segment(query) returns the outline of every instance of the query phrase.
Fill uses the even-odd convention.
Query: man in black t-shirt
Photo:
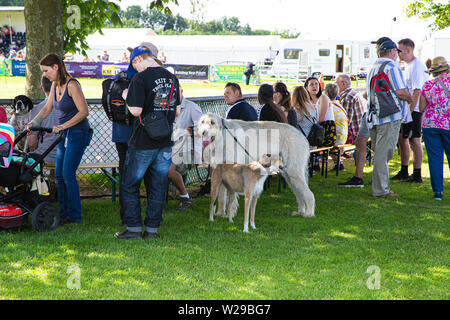
[[[257,114],[255,108],[245,101],[242,96],[242,92],[240,86],[236,83],[230,82],[226,84],[224,92],[224,99],[226,103],[230,106],[227,111],[226,115],[226,119],[234,119],[248,121],[257,121]]]
[[[138,46],[131,52],[129,69],[130,73],[139,72],[133,77],[128,90],[124,90],[124,97],[130,111],[136,118],[129,142],[124,168],[124,175],[122,185],[122,201],[124,208],[124,218],[127,228],[124,232],[115,233],[115,237],[121,239],[156,238],[158,229],[162,220],[162,212],[165,202],[168,180],[168,171],[171,164],[171,151],[172,146],[171,135],[158,140],[151,139],[144,128],[144,118],[151,112],[162,112],[166,116],[171,129],[176,115],[176,106],[180,104],[180,92],[178,79],[172,73],[161,67],[162,63],[157,58],[157,49]],[[139,192],[142,179],[148,169],[151,188],[147,192],[147,203],[145,225],[145,230],[142,236],[142,226],[140,200]]]

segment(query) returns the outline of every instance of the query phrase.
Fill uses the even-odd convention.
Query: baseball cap
[[[386,37],[383,37],[379,38],[379,39],[375,41],[371,41],[372,45],[373,44],[381,45],[383,42],[388,41],[393,41],[390,38]]]
[[[139,46],[134,48],[131,52],[130,57],[130,62],[127,71],[128,74],[134,74],[137,72],[132,65],[132,63],[133,59],[140,55],[145,53],[150,55],[159,65],[163,65],[163,63],[157,58],[158,50],[154,44],[148,42],[144,42],[139,45]]]
[[[399,52],[402,52],[402,50],[398,49],[397,44],[391,40],[387,40],[382,43],[381,44],[379,48],[381,50],[386,50],[395,49]]]

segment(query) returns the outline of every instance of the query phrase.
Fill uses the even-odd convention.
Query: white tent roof
[[[103,29],[103,36],[98,32],[92,35],[88,36],[86,40],[90,48],[88,52],[89,57],[96,56],[103,53],[104,49],[109,52],[111,61],[116,61],[121,58],[128,47],[136,47],[142,42],[150,42],[157,46],[160,51],[164,53],[167,58],[167,63],[182,64],[193,64],[210,65],[225,61],[261,61],[271,56],[280,49],[280,36],[243,36],[221,35],[155,35],[151,29],[135,28],[129,29],[123,28],[113,29]],[[81,56],[74,56],[79,60]]]
[[[192,48],[265,48],[272,46],[274,51],[279,44],[280,36],[243,36],[187,35],[148,35],[151,29],[133,28],[120,28],[116,29],[103,29],[104,36],[97,32],[87,37],[87,42],[92,50],[101,49],[105,50],[112,49],[120,49],[124,50],[128,47],[134,47],[145,41],[154,43],[161,51],[169,47],[172,49],[179,48],[183,48],[187,49]]]

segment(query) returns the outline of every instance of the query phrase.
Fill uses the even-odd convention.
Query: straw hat
[[[450,66],[445,58],[441,56],[438,56],[433,59],[430,67],[427,72],[430,73],[435,73],[443,71],[450,69]]]

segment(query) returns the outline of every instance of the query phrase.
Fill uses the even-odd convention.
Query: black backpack
[[[130,81],[126,76],[126,72],[122,71],[113,79],[107,79],[102,82],[102,105],[110,121],[128,125],[132,124],[135,118],[130,112],[125,101],[122,96],[123,91],[129,87]]]

